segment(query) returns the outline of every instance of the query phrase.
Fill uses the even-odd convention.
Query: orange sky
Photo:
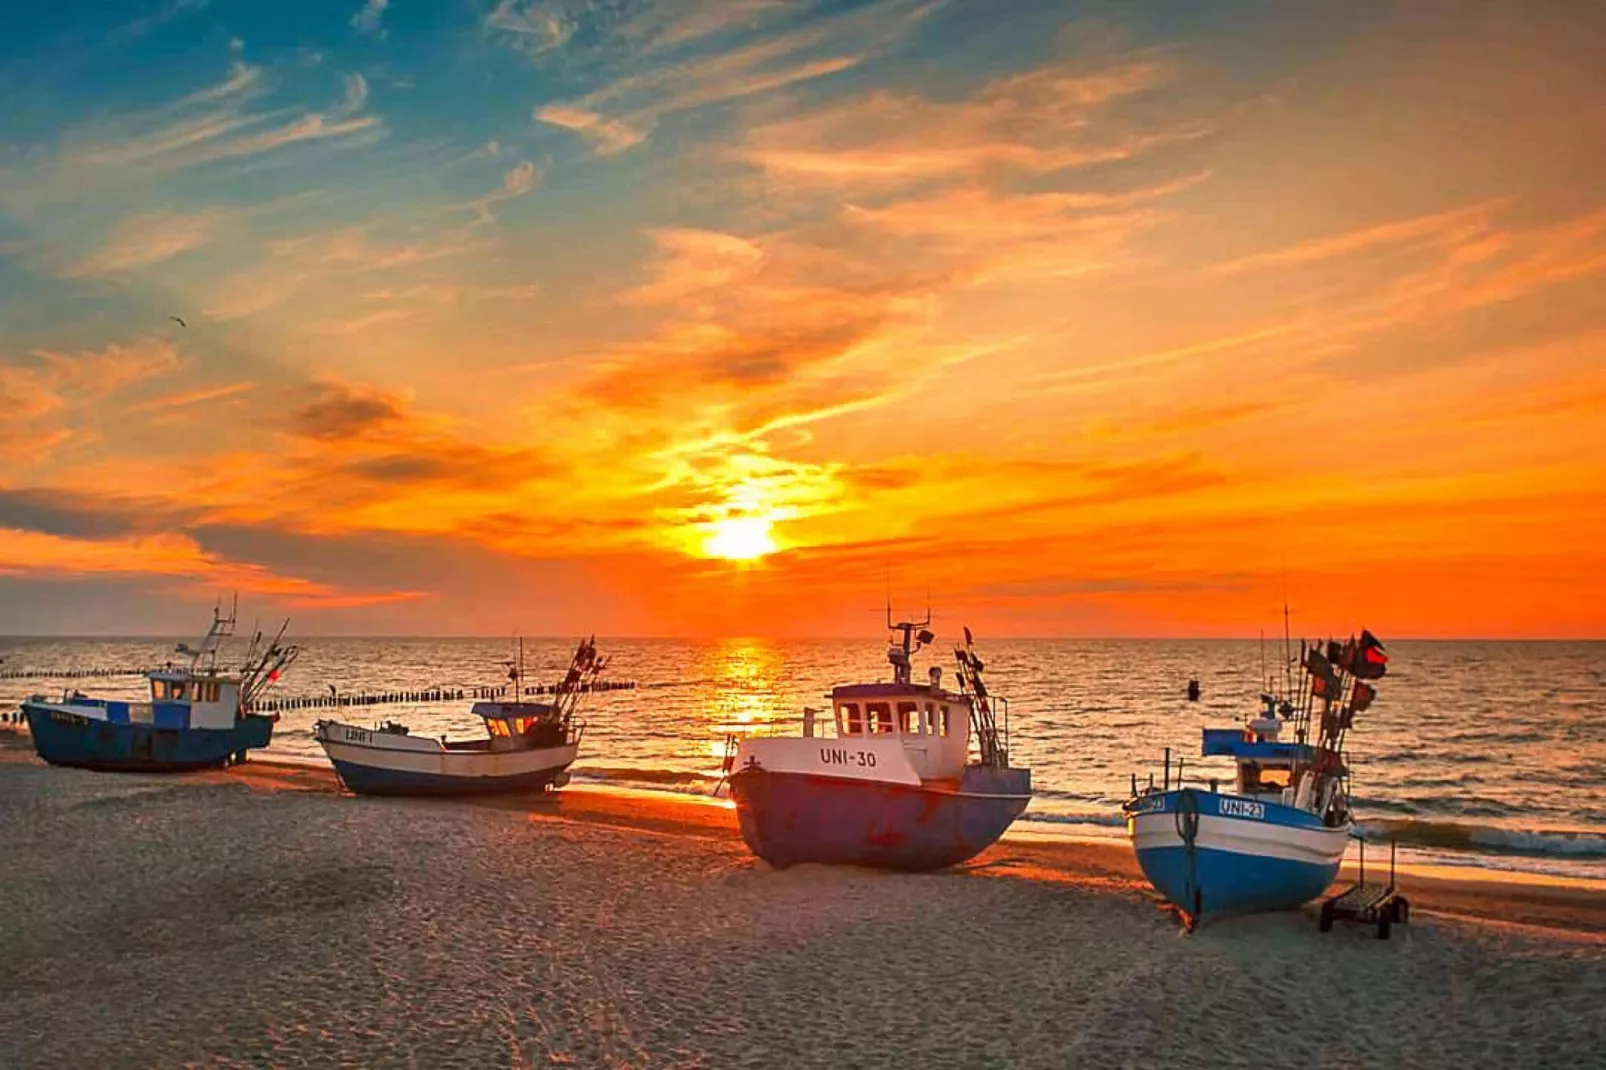
[[[1249,635],[1278,628],[1285,590],[1299,629],[1404,636],[1606,636],[1606,108],[1606,19],[1579,7],[1349,6],[1322,11],[1154,4],[1108,9],[1025,3],[1007,20],[965,2],[627,4],[620,19],[591,4],[500,2],[441,22],[307,10],[293,31],[216,4],[183,6],[135,32],[103,25],[84,56],[14,41],[0,74],[33,116],[0,125],[0,632],[187,632],[218,590],[239,590],[249,613],[290,612],[300,632],[874,635],[884,597],[994,635]]]

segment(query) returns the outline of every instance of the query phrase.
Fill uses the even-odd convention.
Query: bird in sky
[[[170,315],[168,318],[178,323],[182,327],[187,328],[187,324],[184,319],[178,316],[174,316]]]

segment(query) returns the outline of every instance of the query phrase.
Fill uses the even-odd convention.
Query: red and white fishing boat
[[[1008,765],[1007,703],[990,695],[983,680],[983,662],[974,654],[969,628],[956,654],[955,689],[945,688],[940,667],[930,667],[927,683],[913,683],[910,658],[935,640],[926,620],[893,624],[889,610],[887,626],[901,637],[887,652],[894,672],[892,681],[841,685],[830,691],[830,720],[822,727],[814,710],[805,710],[800,736],[731,739],[726,764],[742,835],[753,852],[778,869],[804,862],[857,864],[904,870],[931,870],[962,863],[995,842],[1031,801],[1030,771]],[[1004,711],[1004,732],[999,731],[995,709]]]

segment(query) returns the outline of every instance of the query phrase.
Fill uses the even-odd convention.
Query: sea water
[[[1373,706],[1359,715],[1349,737],[1353,805],[1362,834],[1374,841],[1394,838],[1410,856],[1436,862],[1606,878],[1606,642],[1389,642],[1390,668]],[[1122,836],[1120,810],[1135,775],[1144,784],[1168,746],[1188,776],[1232,778],[1230,762],[1199,758],[1200,729],[1230,726],[1258,709],[1257,695],[1284,680],[1282,643],[1244,641],[983,639],[978,647],[992,691],[1005,698],[1012,763],[1031,767],[1037,794],[1018,827],[1073,835]],[[718,784],[726,737],[735,732],[796,731],[805,705],[823,708],[832,685],[890,677],[880,639],[860,641],[603,639],[598,646],[612,657],[608,677],[637,682],[637,689],[588,696],[580,707],[587,727],[574,777],[656,790],[709,795]],[[493,686],[505,683],[515,648],[511,639],[305,638],[301,657],[271,693],[283,697]],[[484,732],[465,702],[283,711],[268,754],[322,761],[311,727],[322,716],[363,724],[396,719],[420,734],[475,738]],[[2,670],[151,666],[175,659],[176,639],[0,639]],[[526,683],[555,683],[566,666],[574,641],[551,639],[524,642]],[[62,680],[0,680],[0,706],[10,711],[31,692],[61,693]],[[90,694],[130,699],[143,693],[142,680],[126,679],[67,681]],[[953,686],[951,642],[917,655],[916,679],[936,665]],[[1191,679],[1201,683],[1200,701],[1186,700]]]

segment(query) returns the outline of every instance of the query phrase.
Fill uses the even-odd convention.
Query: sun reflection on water
[[[784,666],[780,651],[773,642],[756,639],[733,639],[719,642],[709,649],[706,660],[707,675],[721,680],[723,686],[711,696],[705,710],[709,734],[708,754],[715,762],[713,775],[719,775],[718,761],[724,757],[727,737],[767,733],[777,723],[790,719],[792,712],[782,698]]]

